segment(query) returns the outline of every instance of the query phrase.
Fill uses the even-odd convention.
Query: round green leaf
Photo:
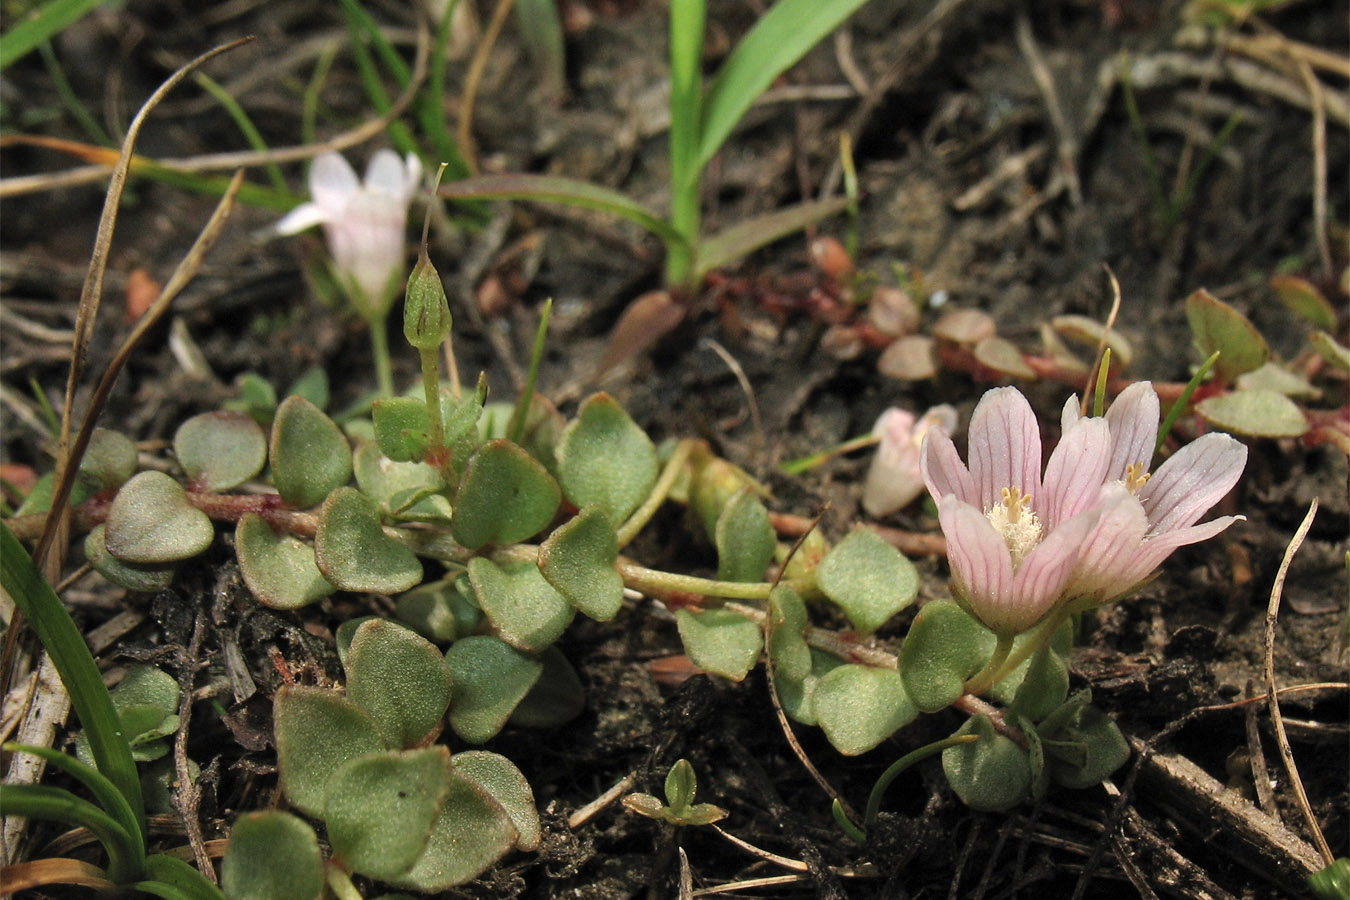
[[[576,608],[596,621],[610,621],[623,605],[623,580],[614,567],[619,550],[615,529],[605,513],[599,507],[591,506],[584,509],[570,521],[555,530],[545,541],[539,551],[539,568],[544,578]]]
[[[1350,371],[1350,350],[1336,341],[1331,335],[1324,331],[1316,330],[1309,337],[1309,341],[1315,351],[1328,363],[1342,372]]]
[[[107,551],[124,562],[145,565],[168,563],[194,556],[209,548],[215,529],[207,515],[191,505],[183,488],[168,475],[155,471],[144,471],[133,477],[120,489],[109,510],[104,539]]]
[[[168,588],[174,577],[175,569],[171,566],[145,566],[124,562],[113,556],[106,550],[105,539],[106,525],[100,524],[90,531],[84,542],[85,557],[95,569],[112,583],[130,591],[157,592]]]
[[[420,586],[400,596],[396,601],[395,618],[429,640],[440,643],[448,643],[463,635],[471,634],[479,625],[483,617],[481,610],[466,599],[448,579]]]
[[[235,822],[221,867],[221,886],[226,897],[265,900],[312,900],[319,897],[324,887],[324,863],[315,833],[311,827],[293,814],[273,810],[244,814]]]
[[[1215,374],[1221,383],[1230,383],[1237,375],[1257,369],[1266,362],[1270,352],[1265,340],[1249,320],[1234,308],[1200,288],[1185,300],[1187,317],[1200,356],[1205,359],[1218,350],[1221,354],[1214,367]]]
[[[764,505],[748,486],[739,490],[721,511],[715,527],[715,542],[718,553],[718,580],[754,582],[762,580],[776,548],[776,536]]]
[[[423,462],[395,462],[382,454],[376,444],[362,441],[354,454],[354,471],[357,485],[361,492],[377,502],[386,510],[397,513],[400,519],[409,520],[446,522],[452,513],[449,501],[443,493],[444,485],[440,473],[433,467]],[[408,503],[410,498],[416,498],[414,502]]]
[[[1106,329],[1103,324],[1092,318],[1080,315],[1063,315],[1052,318],[1051,325],[1055,332],[1095,350],[1105,338],[1106,347],[1111,350],[1112,364],[1127,369],[1134,357],[1132,345],[1123,335],[1113,329]]]
[[[531,562],[510,562],[500,565],[482,557],[476,557],[469,561],[468,572],[478,602],[497,636],[518,649],[531,653],[538,653],[558,639],[574,616],[575,610],[562,595],[545,580],[537,565]]]
[[[771,591],[769,607],[772,629],[768,644],[769,655],[773,663],[775,675],[791,681],[800,681],[810,675],[812,667],[811,653],[804,636],[808,623],[805,605],[799,594],[780,584]]]
[[[1032,778],[1028,754],[1010,739],[997,733],[989,719],[982,715],[967,721],[956,733],[979,735],[978,741],[948,748],[942,755],[944,772],[957,795],[968,805],[977,810],[1000,811],[1008,809],[1024,800],[1029,794]]]
[[[407,872],[425,851],[433,825],[450,790],[450,751],[442,745],[419,750],[375,752],[348,761],[338,769],[328,783],[324,819],[335,857],[360,874],[387,880]]]
[[[858,631],[864,634],[872,633],[893,615],[908,606],[917,595],[919,579],[913,564],[877,534],[865,527],[853,531],[835,546],[818,567],[818,583],[821,590],[846,613]]]
[[[455,691],[449,714],[450,725],[457,735],[471,743],[482,743],[496,735],[507,722],[513,711],[538,680],[543,670],[543,664],[535,658],[520,652],[497,637],[485,635],[475,635],[458,640],[448,650],[445,658],[450,670]]]
[[[1054,722],[1043,728],[1040,736],[1045,743],[1047,754],[1051,756],[1051,774],[1056,782],[1070,788],[1081,789],[1098,784],[1127,761],[1130,755],[1130,748],[1114,721],[1098,709],[1086,703],[1076,704],[1070,716],[1056,716]]]
[[[742,680],[758,660],[762,647],[762,635],[757,624],[734,612],[722,609],[695,611],[680,608],[676,613],[677,626],[686,652],[693,663],[705,671],[737,681]]]
[[[426,849],[410,870],[398,876],[385,879],[396,886],[416,889],[425,892],[442,891],[475,878],[513,848],[518,838],[518,832],[506,810],[488,794],[486,790],[453,766],[448,780],[449,791],[429,837]]]
[[[1196,405],[1197,412],[1210,423],[1223,430],[1239,434],[1262,437],[1299,437],[1310,429],[1307,420],[1297,405],[1284,395],[1270,390],[1242,390],[1205,398]]]
[[[352,476],[352,454],[350,446],[338,426],[314,404],[298,396],[292,395],[284,400],[277,409],[271,432],[270,453],[273,481],[283,499],[296,507],[307,508],[321,503],[336,489],[348,483]]]
[[[361,624],[353,636],[345,662],[348,679],[347,689],[349,698],[372,716],[387,746],[398,748],[418,745],[438,726],[451,700],[451,676],[440,651],[426,639],[403,626],[388,620],[374,619]]]
[[[561,496],[558,485],[543,466],[519,447],[505,440],[488,441],[471,457],[457,492],[451,528],[455,540],[469,549],[475,549],[490,542],[504,544],[519,542],[537,533],[549,524],[558,508]]]
[[[299,686],[284,686],[278,691],[274,704],[274,728],[282,792],[296,808],[309,815],[317,817],[323,814],[328,780],[343,763],[363,755],[386,749],[373,719],[353,702],[340,694],[320,688]]]
[[[338,589],[355,591],[393,593],[410,589],[423,579],[422,565],[413,552],[385,533],[379,521],[375,503],[352,487],[334,489],[321,509],[315,541],[316,562],[320,571]]]
[[[785,677],[781,670],[775,668],[774,672],[775,686],[785,713],[795,721],[811,726],[819,726],[818,721],[813,710],[811,701],[815,687],[821,678],[834,669],[844,664],[843,660],[831,654],[813,648],[809,650],[811,666],[807,675],[799,680]]]
[[[565,430],[557,450],[559,477],[564,493],[578,507],[598,505],[616,526],[624,522],[649,494],[658,474],[658,462],[655,448],[649,437],[633,421],[618,403],[606,393],[596,393],[581,404],[577,418]]]
[[[1319,328],[1328,330],[1334,329],[1337,319],[1335,310],[1318,288],[1306,279],[1291,275],[1276,275],[1271,278],[1269,283],[1285,306]]]
[[[244,581],[256,598],[265,605],[277,609],[297,609],[329,595],[335,590],[318,569],[313,548],[290,535],[277,533],[261,516],[250,513],[241,518],[236,530],[235,549]]]
[[[990,336],[978,342],[973,349],[973,354],[978,362],[997,372],[1020,378],[1031,380],[1036,377],[1036,373],[1026,362],[1020,349],[1013,342],[998,336]]]
[[[498,754],[484,751],[464,751],[454,755],[451,761],[455,770],[477,783],[504,809],[518,832],[515,848],[525,851],[537,850],[542,837],[540,820],[531,787],[519,769],[508,759]]]
[[[892,670],[854,664],[845,664],[831,670],[816,682],[811,695],[811,705],[815,717],[833,746],[844,755],[858,755],[872,749],[917,716],[917,710],[906,694],[898,674]]]
[[[96,482],[100,490],[116,489],[134,475],[137,467],[138,457],[135,445],[129,438],[118,432],[101,428],[95,428],[88,447],[80,464],[80,473]]]
[[[429,417],[425,400],[409,397],[387,397],[378,399],[373,404],[372,415],[376,437],[380,449],[388,458],[397,462],[420,461],[426,457],[428,446]]]
[[[1301,375],[1273,362],[1268,361],[1257,369],[1238,376],[1234,386],[1240,391],[1265,390],[1273,391],[1294,399],[1318,399],[1322,392]]]
[[[194,486],[201,490],[217,492],[231,489],[254,477],[262,470],[267,458],[267,440],[260,426],[244,412],[215,411],[201,414],[186,420],[176,431],[173,444],[175,455]]]
[[[924,605],[914,620],[899,652],[899,670],[908,695],[920,711],[931,713],[946,707],[962,696],[964,683],[988,661],[996,643],[995,635],[951,600],[937,600]]]

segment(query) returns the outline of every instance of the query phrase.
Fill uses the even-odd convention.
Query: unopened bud
[[[409,343],[420,350],[431,350],[436,348],[449,336],[452,326],[452,319],[441,277],[424,252],[420,256],[407,282],[404,317],[404,334]]]

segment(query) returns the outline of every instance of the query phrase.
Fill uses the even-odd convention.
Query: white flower
[[[405,230],[410,200],[421,184],[422,168],[419,159],[411,153],[402,162],[392,150],[382,149],[371,158],[362,183],[350,165],[339,153],[327,153],[315,158],[308,178],[312,201],[296,208],[279,221],[274,229],[281,234],[292,234],[321,223],[336,267],[359,310],[368,317],[384,314],[391,303],[403,271],[406,251]]]
[[[878,446],[869,468],[862,493],[862,505],[871,517],[882,517],[905,507],[924,491],[924,483],[920,468],[920,449],[928,429],[936,425],[949,433],[955,431],[958,421],[957,412],[951,405],[944,404],[928,410],[917,422],[913,413],[898,407],[891,407],[883,412],[872,429],[878,440]]]

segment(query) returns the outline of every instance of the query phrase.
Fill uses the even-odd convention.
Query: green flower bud
[[[404,334],[409,343],[420,350],[432,350],[439,346],[450,334],[452,323],[447,297],[439,274],[423,251],[420,256],[407,282],[404,318]]]

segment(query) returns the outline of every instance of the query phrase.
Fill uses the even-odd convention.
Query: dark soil
[[[1140,595],[1098,613],[1075,657],[1073,677],[1145,752],[1114,776],[1114,790],[1059,791],[1007,814],[972,813],[953,796],[932,760],[892,786],[888,813],[865,847],[841,836],[822,792],[794,755],[774,713],[761,669],[737,685],[671,669],[679,637],[665,612],[640,603],[605,625],[579,621],[559,643],[588,688],[583,717],[544,735],[510,728],[488,746],[512,758],[532,780],[548,832],[540,853],[509,857],[463,897],[674,898],[685,858],[695,889],[795,874],[733,896],[838,898],[1302,897],[1307,828],[1293,801],[1263,704],[1252,745],[1239,698],[1261,693],[1266,605],[1284,549],[1314,496],[1322,508],[1288,575],[1275,639],[1275,679],[1279,687],[1346,680],[1340,644],[1348,526],[1347,459],[1332,447],[1254,440],[1246,476],[1224,509],[1248,517],[1217,540],[1178,552]],[[848,44],[827,41],[782,81],[777,101],[756,107],[707,174],[708,230],[832,189],[841,128],[852,132],[861,192],[858,268],[891,285],[898,265],[922,276],[922,293],[992,314],[1001,334],[1030,349],[1042,322],[1066,312],[1106,318],[1114,273],[1123,299],[1118,327],[1136,347],[1130,377],[1184,383],[1195,360],[1181,300],[1202,286],[1249,315],[1283,359],[1299,354],[1304,333],[1265,284],[1275,271],[1293,271],[1321,284],[1346,316],[1316,243],[1313,120],[1307,109],[1229,74],[1134,76],[1147,143],[1132,126],[1117,76],[1122,50],[1134,61],[1225,61],[1213,41],[1183,42],[1183,6],[1113,0],[1025,4],[873,0],[847,25]],[[960,372],[908,384],[878,374],[875,348],[841,356],[820,339],[840,308],[838,286],[810,264],[805,238],[788,239],[716,277],[672,334],[603,379],[654,439],[695,434],[773,486],[776,511],[814,517],[836,539],[856,520],[866,454],[837,459],[799,479],[774,474],[773,465],[866,432],[884,407],[955,403],[966,417],[987,384]],[[145,616],[100,655],[109,669],[148,659],[174,670],[201,623],[197,684],[228,702],[227,660],[241,660],[258,693],[235,707],[196,703],[188,752],[207,772],[199,821],[207,839],[224,837],[236,814],[278,802],[268,719],[279,668],[337,678],[331,632],[346,618],[389,609],[385,600],[345,594],[295,615],[259,608],[222,543],[158,596],[129,595],[87,575],[65,595],[88,631],[129,610]],[[171,316],[201,351],[205,366],[189,372],[168,326],[151,333],[123,375],[102,421],[142,441],[165,441],[184,417],[219,405],[245,370],[284,386],[314,364],[329,372],[337,409],[372,389],[367,336],[359,325],[322,307],[301,274],[321,250],[317,238],[264,240],[275,211],[242,207]],[[555,299],[554,326],[539,385],[571,412],[623,307],[660,281],[660,247],[631,228],[595,213],[517,203],[492,209],[486,228],[437,230],[432,255],[451,288],[460,371],[485,370],[499,399],[517,389],[544,298]],[[590,178],[659,208],[665,201],[664,4],[568,1],[567,88],[561,99],[540,88],[512,26],[492,51],[478,95],[474,132],[484,168]],[[63,33],[53,47],[76,96],[117,134],[168,71],[207,48],[249,33],[260,38],[206,67],[248,111],[271,146],[299,144],[300,97],[322,44],[346,36],[338,4],[295,2],[206,6],[138,2],[101,10]],[[13,316],[60,331],[70,329],[103,194],[101,182],[5,197],[3,230],[3,462],[48,468],[30,378],[59,410],[69,340],[19,329]],[[149,181],[133,180],[119,222],[89,371],[100,373],[129,328],[120,311],[136,269],[167,280],[214,201]],[[1292,750],[1319,824],[1336,855],[1350,855],[1350,727],[1344,685],[1282,700]],[[804,874],[750,856],[709,829],[673,830],[611,806],[574,830],[566,817],[636,770],[636,789],[655,791],[678,757],[695,764],[701,798],[728,808],[727,833],[810,867]],[[247,147],[229,116],[189,83],[152,115],[137,151],[154,158],[181,158]],[[841,758],[814,728],[794,727],[805,753],[842,795],[861,804],[877,775],[903,752],[951,733],[959,716],[926,717],[862,758]],[[36,54],[3,73],[4,131],[83,140]],[[1334,54],[1345,51],[1350,3],[1296,3],[1269,15],[1261,28]],[[1331,118],[1324,143],[1334,272],[1344,270],[1350,148],[1344,121]],[[712,561],[674,513],[658,520],[633,554],[652,566],[700,572]],[[1194,171],[1232,111],[1243,118],[1203,171],[1176,224],[1166,226],[1148,188],[1146,149],[1170,187],[1180,166]],[[348,127],[371,115],[348,53],[339,53],[323,97],[325,129]],[[1270,768],[1285,842],[1252,834],[1263,813],[1228,821],[1208,803],[1247,808],[1255,749]],[[708,71],[753,21],[756,4],[718,0],[710,13]],[[74,163],[54,150],[6,146],[5,179],[64,170]],[[1050,422],[1075,386],[1017,382]],[[744,391],[707,342],[718,341],[745,369],[763,425],[757,434]],[[920,533],[937,529],[920,503],[880,524]],[[923,600],[945,596],[945,560],[925,557]],[[412,41],[407,5],[384,3],[371,10]],[[1063,124],[1057,129],[1029,60],[1049,73]],[[1177,774],[1187,761],[1219,782],[1217,790]],[[842,59],[873,89],[865,98],[847,87]],[[1346,81],[1324,72],[1325,90],[1344,109]],[[1328,383],[1323,408],[1345,404],[1345,380]],[[57,831],[35,827],[28,853],[38,857]],[[416,357],[395,346],[395,367],[411,381]],[[456,59],[446,95],[457,98],[466,59]],[[784,101],[792,86],[842,88]],[[882,642],[902,636],[909,612],[878,635]],[[844,237],[843,217],[820,225],[819,234]]]

